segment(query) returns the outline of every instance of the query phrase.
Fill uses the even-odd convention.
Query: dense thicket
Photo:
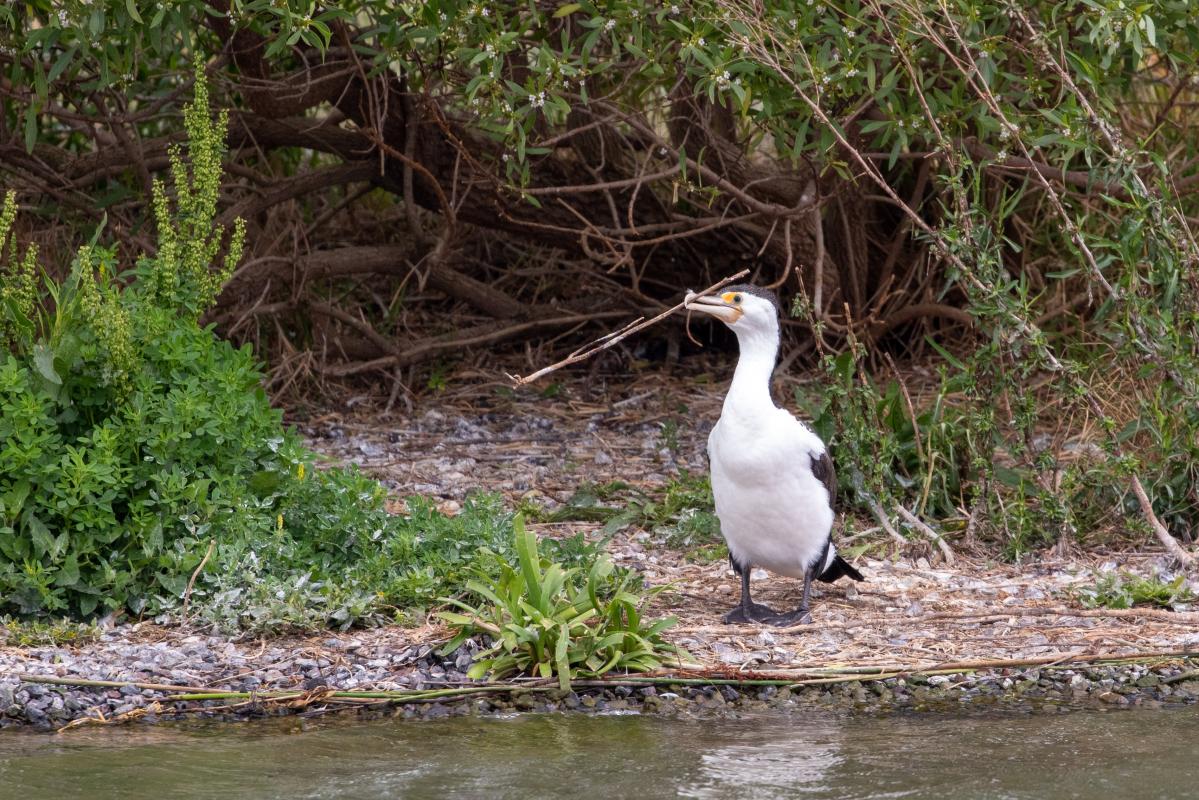
[[[653,3],[275,2],[188,1],[162,5],[112,1],[81,4],[31,2],[0,9],[4,108],[0,123],[0,160],[46,250],[83,236],[104,213],[123,254],[153,248],[144,227],[153,176],[165,168],[191,58],[201,58],[231,116],[222,221],[246,218],[248,252],[211,317],[227,336],[253,341],[289,377],[303,365],[327,377],[400,370],[422,361],[644,308],[744,265],[795,301],[801,344],[826,357],[830,390],[811,411],[835,436],[846,486],[865,508],[964,518],[969,533],[988,528],[1017,552],[1061,536],[1082,537],[1156,515],[1185,537],[1199,518],[1195,486],[1199,248],[1194,237],[1199,151],[1194,127],[1199,21],[1190,3],[815,0]],[[942,370],[919,388],[870,379],[863,367],[910,354],[939,358]]]

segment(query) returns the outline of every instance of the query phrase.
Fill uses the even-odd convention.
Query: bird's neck
[[[758,414],[775,408],[770,391],[770,379],[775,366],[779,344],[779,337],[752,333],[739,336],[740,354],[734,376],[724,404],[724,413],[730,413],[737,416]]]

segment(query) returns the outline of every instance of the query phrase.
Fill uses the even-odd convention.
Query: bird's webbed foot
[[[777,627],[787,627],[795,625],[808,624],[812,624],[813,620],[810,611],[807,607],[801,607],[789,612],[775,615],[762,621]]]
[[[723,619],[724,624],[748,624],[769,622],[780,615],[768,606],[756,603],[751,603],[747,605],[739,605],[726,614]]]

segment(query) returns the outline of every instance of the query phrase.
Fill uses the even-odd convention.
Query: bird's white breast
[[[741,563],[747,562],[779,574],[800,578],[819,556],[829,536],[834,515],[825,486],[811,472],[811,456],[825,452],[822,440],[785,410],[776,407],[753,414],[738,414],[728,406],[709,436],[712,487],[721,530],[733,556]]]

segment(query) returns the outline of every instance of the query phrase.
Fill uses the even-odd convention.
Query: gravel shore
[[[477,695],[460,701],[372,705],[370,712],[411,716],[563,710],[705,714],[815,708],[843,712],[1179,704],[1199,700],[1199,610],[1081,608],[1076,590],[1118,571],[1170,577],[1161,554],[1041,556],[1015,565],[961,553],[954,564],[938,563],[932,548],[915,541],[901,553],[878,548],[855,559],[868,576],[864,585],[820,587],[814,602],[815,625],[782,630],[722,625],[721,617],[736,600],[736,581],[723,558],[711,563],[659,543],[646,531],[626,530],[607,545],[615,561],[638,570],[649,585],[668,585],[646,612],[679,618],[667,636],[713,670],[739,676],[754,670],[802,670],[823,666],[904,669],[905,677],[810,684],[799,687],[682,685],[585,687]],[[249,641],[144,622],[105,630],[97,640],[70,646],[0,647],[0,727],[56,728],[80,719],[144,721],[197,716],[237,718],[282,713],[317,714],[344,707],[318,697],[327,690],[428,690],[465,683],[475,643],[445,658],[434,650],[449,637],[444,627],[388,628]],[[415,493],[434,498],[451,515],[472,488],[500,492],[513,507],[521,501],[560,506],[583,484],[621,479],[647,491],[658,491],[681,469],[703,473],[704,434],[719,410],[720,394],[705,382],[664,387],[652,381],[615,403],[578,397],[551,404],[516,399],[500,412],[416,412],[399,427],[371,418],[328,414],[301,427],[315,447],[336,459],[360,464],[400,495]],[[755,597],[782,609],[797,602],[799,583],[754,570]],[[306,697],[289,705],[256,697],[182,702],[164,699],[197,688],[219,692],[301,691]],[[596,522],[534,524],[539,536],[598,535]],[[922,676],[918,670],[961,669],[1007,660],[1003,669]],[[111,681],[115,686],[69,686],[23,679],[22,675],[63,680]],[[1090,654],[1093,665],[1065,664],[1079,654]],[[1100,656],[1140,655],[1137,660],[1100,660]],[[1044,667],[1009,666],[1014,662],[1056,663]]]
[[[164,701],[178,690],[139,688],[128,684],[147,683],[225,691],[420,690],[465,682],[473,648],[468,646],[444,658],[429,644],[403,644],[404,629],[366,631],[357,636],[241,642],[222,637],[122,627],[107,632],[85,648],[45,647],[0,649],[0,727],[56,728],[82,718],[146,722],[180,718],[243,718],[286,713],[317,714],[344,707],[324,701],[291,705],[250,700]],[[1064,709],[1088,706],[1152,706],[1199,702],[1199,660],[1157,658],[1153,663],[1013,669],[926,676],[921,675],[787,687],[714,685],[582,686],[571,692],[547,689],[470,697],[455,701],[371,706],[370,711],[417,717],[497,713],[575,711],[595,713],[729,714],[810,709],[850,713],[994,708]],[[129,683],[111,687],[67,686],[24,680],[23,675]]]

